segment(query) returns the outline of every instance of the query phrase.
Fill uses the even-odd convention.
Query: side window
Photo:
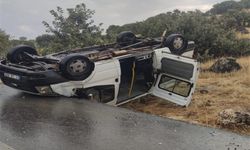
[[[177,79],[164,75],[163,76],[162,74],[161,79],[159,83],[159,88],[173,93],[181,96],[188,97],[189,94],[192,86],[189,82],[184,81]]]

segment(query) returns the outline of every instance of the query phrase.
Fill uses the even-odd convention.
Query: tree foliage
[[[1,57],[5,56],[7,52],[10,48],[15,47],[19,45],[27,45],[33,47],[35,47],[35,40],[29,40],[25,37],[21,37],[18,39],[11,39],[9,35],[5,33],[6,32],[0,29],[0,55]]]
[[[217,14],[223,14],[229,12],[231,10],[235,10],[239,11],[245,9],[250,9],[250,0],[246,0],[236,1],[231,0],[229,1],[225,1],[214,5],[212,9],[208,11],[208,13]]]
[[[235,31],[233,27],[230,28],[225,22],[222,22],[221,17],[205,14],[200,11],[196,11],[182,12],[176,9],[175,11],[162,14],[150,18],[144,21],[131,24],[127,24],[122,26],[110,26],[107,30],[107,37],[113,38],[120,32],[125,30],[129,30],[135,33],[141,34],[147,37],[159,37],[166,28],[168,36],[173,33],[180,33],[184,35],[187,39],[195,41],[197,45],[197,49],[200,55],[204,56],[208,55],[218,57],[226,54],[229,55],[238,55],[243,52],[239,52],[237,48],[243,42],[238,42],[235,35]]]
[[[231,28],[231,27],[240,28],[242,29],[242,27],[250,27],[250,0],[242,0],[240,1],[227,1],[219,3],[214,5],[212,9],[207,12],[209,14],[216,15],[220,15],[221,22]]]
[[[27,37],[21,37],[18,39],[11,39],[10,41],[11,47],[15,47],[19,45],[26,45],[30,46],[34,48],[36,47],[35,44],[35,40],[28,40]]]
[[[213,14],[222,14],[228,12],[230,10],[241,10],[243,8],[241,4],[238,2],[230,0],[231,1],[225,1],[214,5],[213,7],[209,12]]]
[[[42,35],[41,35],[37,37],[36,37],[35,41],[36,41],[37,48],[40,54],[44,55],[49,53],[53,53],[54,51],[53,47],[54,47],[55,36],[53,35],[48,34],[44,34]]]
[[[102,29],[101,28],[101,24],[97,25],[94,24],[94,20],[92,18],[93,13],[94,15],[94,11],[86,8],[85,4],[79,4],[74,8],[70,8],[66,10],[67,14],[66,13],[67,17],[65,17],[65,13],[63,9],[59,7],[58,6],[56,10],[51,10],[50,12],[53,17],[54,17],[54,21],[50,25],[47,21],[42,21],[46,28],[46,31],[52,35],[52,36],[49,37],[53,42],[49,43],[50,49],[55,49],[53,50],[59,51],[63,49],[69,49],[79,47],[83,47],[89,45],[97,44],[103,42],[101,36]],[[37,40],[41,39],[42,37],[39,37]],[[47,35],[43,35],[43,37],[45,36],[49,36]],[[39,46],[43,46],[45,45],[41,45]],[[40,44],[40,42],[37,43]]]
[[[239,2],[242,7],[246,9],[249,9],[250,7],[250,0],[242,0]]]
[[[6,32],[0,29],[0,56],[2,56],[6,54],[6,52],[10,45],[10,41],[9,40],[10,36],[9,35],[5,33]]]

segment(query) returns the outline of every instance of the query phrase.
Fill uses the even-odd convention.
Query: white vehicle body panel
[[[189,70],[192,71],[192,77],[188,79],[183,78],[183,77],[163,72],[159,74],[154,86],[151,88],[150,92],[151,94],[161,98],[183,106],[188,106],[191,101],[195,88],[197,79],[198,78],[199,68],[199,64],[196,60],[189,58],[184,57],[171,54],[168,48],[161,48],[163,49],[159,49],[155,50],[155,53],[153,65],[156,70],[161,70],[162,68],[162,59],[165,58],[170,59],[174,61],[181,62],[188,64],[193,65],[193,70]],[[173,92],[162,89],[159,86],[161,78],[165,75],[169,77],[174,79],[165,83],[164,82],[166,90],[169,86],[170,87],[173,86],[173,82],[180,81],[190,83],[191,86],[190,89],[188,96],[182,96],[178,94],[173,93]]]
[[[113,101],[109,102],[111,104],[115,104],[117,95],[118,93],[120,81],[120,74],[121,74],[119,61],[116,59],[108,59],[110,60],[106,60],[100,61],[95,63],[95,68],[91,75],[86,79],[82,81],[73,81],[57,84],[51,85],[52,90],[58,94],[70,97],[75,95],[75,93],[74,89],[79,88],[86,88],[104,85],[114,85],[115,87],[115,97]]]

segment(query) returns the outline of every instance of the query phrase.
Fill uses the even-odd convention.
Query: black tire
[[[179,55],[183,54],[187,48],[188,44],[187,40],[185,40],[185,39],[182,35],[178,34],[171,34],[171,35],[164,39],[163,44],[164,46],[169,48],[171,52],[171,53]]]
[[[37,50],[29,46],[24,45],[20,45],[20,46],[15,47],[9,50],[7,54],[7,60],[8,60],[12,63],[17,63],[27,61],[29,61],[29,57],[28,59],[24,53],[25,52],[29,54],[36,55],[38,55],[37,51],[35,51]]]
[[[117,37],[117,41],[116,39],[118,45],[123,47],[126,46],[130,45],[135,44],[137,40],[136,41],[136,37],[134,33],[130,31],[124,31],[120,33],[119,33]]]
[[[91,61],[86,57],[82,55],[68,55],[60,61],[59,68],[62,74],[65,78],[70,80],[77,81],[83,80],[90,76],[90,75],[93,71],[95,66],[93,62]]]

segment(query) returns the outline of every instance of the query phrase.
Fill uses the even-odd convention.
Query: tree
[[[231,1],[225,1],[214,5],[213,7],[209,12],[213,14],[222,14],[228,12],[230,10],[239,10],[243,9],[243,6],[238,2],[230,0]]]
[[[116,38],[117,34],[118,33],[122,31],[120,31],[121,27],[117,25],[110,25],[106,31],[107,35],[106,33],[106,39],[110,42],[114,40]]]
[[[94,25],[94,20],[93,22],[92,16],[94,13],[94,11],[86,8],[85,4],[81,3],[83,4],[76,5],[76,7],[67,9],[67,17],[64,16],[64,11],[61,7],[57,7],[57,8],[58,9],[49,11],[54,18],[54,22],[53,20],[51,25],[45,21],[43,21],[44,26],[45,24],[46,30],[47,32],[52,34],[53,36],[53,41],[50,45],[50,49],[52,49],[55,51],[59,51],[63,49],[70,49],[79,47],[83,47],[88,45],[99,44],[103,42],[103,40],[101,34],[102,33],[101,24],[97,25]]]
[[[21,37],[18,39],[14,39],[10,40],[11,47],[15,47],[19,45],[27,45],[32,47],[35,48],[35,41],[33,40],[28,40],[27,37]]]
[[[19,37],[19,40],[22,41],[27,41],[27,37]]]
[[[1,28],[0,31],[0,56],[1,56],[5,55],[7,51],[10,46],[10,41],[9,40],[10,36],[5,33],[5,30],[4,32]]]
[[[250,0],[242,0],[238,3],[244,8],[249,9],[250,7]]]
[[[175,33],[180,33],[184,35],[186,39],[194,41],[197,45],[197,49],[200,55],[207,57],[207,55],[217,57],[225,55],[231,55],[239,53],[236,47],[238,45],[237,40],[235,34],[235,29],[226,27],[220,16],[205,14],[198,10],[194,11],[184,12],[177,10],[173,11],[162,14],[146,19],[145,21],[128,24],[121,26],[110,26],[107,31],[107,37],[115,37],[112,35],[116,35],[120,32],[125,30],[129,30],[135,33],[139,33],[147,37],[157,37],[161,36],[163,31],[167,29],[167,35]]]
[[[55,37],[52,35],[47,34],[43,34],[43,35],[36,37],[36,42],[38,47],[42,48],[43,47],[48,47],[54,39]]]
[[[53,49],[50,48],[53,46],[53,42],[55,41],[55,36],[53,35],[47,34],[43,34],[43,35],[36,37],[35,42],[36,40],[37,49],[39,53],[43,55],[54,52]]]

